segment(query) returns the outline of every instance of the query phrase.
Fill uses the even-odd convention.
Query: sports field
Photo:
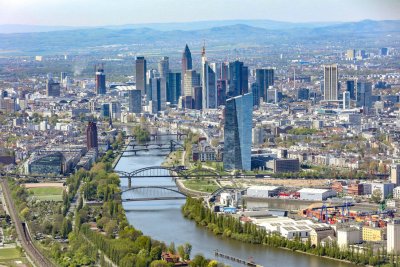
[[[62,201],[62,197],[64,189],[63,187],[32,187],[27,189],[31,192],[32,192],[35,197],[40,200],[45,200]]]

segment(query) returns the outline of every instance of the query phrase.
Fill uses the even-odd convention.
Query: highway
[[[23,223],[18,216],[16,208],[12,199],[10,190],[8,184],[7,180],[3,179],[1,181],[2,186],[4,198],[6,202],[11,218],[14,223],[18,237],[20,243],[28,256],[34,264],[38,267],[53,267],[54,265],[35,247],[30,236],[28,229],[24,221]]]

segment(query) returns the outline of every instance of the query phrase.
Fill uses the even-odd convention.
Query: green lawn
[[[57,187],[43,187],[39,188],[30,188],[29,191],[33,192],[33,195],[38,199],[43,201],[48,200],[58,201],[62,201],[62,197],[64,189],[65,188]]]
[[[21,257],[21,255],[20,251],[16,248],[1,248],[0,251],[0,260],[4,260],[17,259]]]
[[[218,189],[219,187],[214,181],[208,180],[204,180],[198,179],[200,180],[193,180],[183,181],[183,183],[187,188],[198,191],[211,193]]]

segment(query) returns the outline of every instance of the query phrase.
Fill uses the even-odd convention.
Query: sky
[[[58,26],[91,26],[170,22],[182,22],[212,20],[261,19],[295,22],[321,22],[325,21],[334,22],[357,21],[365,19],[383,20],[390,19],[400,19],[400,0],[0,0],[0,24],[20,24]]]

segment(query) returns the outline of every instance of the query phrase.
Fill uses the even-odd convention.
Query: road
[[[18,216],[16,208],[12,199],[10,190],[8,184],[7,180],[3,179],[1,182],[3,190],[3,193],[9,212],[11,218],[14,223],[19,240],[23,248],[28,256],[33,262],[36,266],[41,267],[53,267],[54,265],[35,247],[30,236],[28,229],[24,221],[23,223]]]

